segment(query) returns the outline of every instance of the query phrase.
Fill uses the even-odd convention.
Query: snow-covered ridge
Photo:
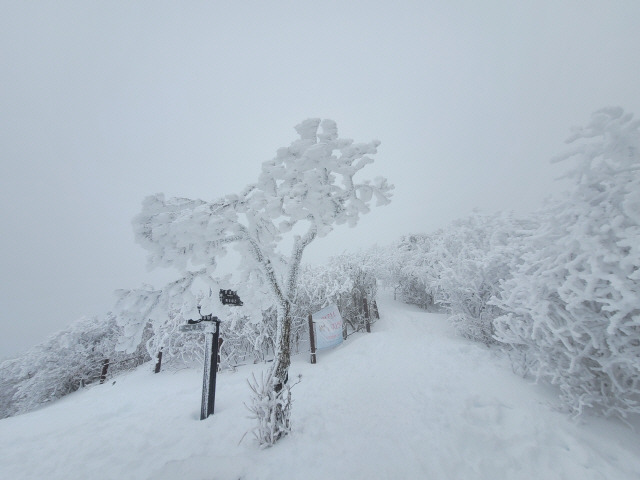
[[[248,434],[240,444],[243,434],[254,426],[243,403],[250,397],[245,379],[267,367],[261,363],[218,375],[216,413],[206,421],[198,421],[201,370],[164,371],[155,376],[148,365],[105,384],[76,392],[49,406],[24,415],[0,420],[0,477],[10,479],[220,479],[323,479],[327,478],[380,479],[637,479],[640,475],[640,437],[616,421],[585,417],[578,422],[555,410],[556,394],[513,375],[506,359],[497,358],[490,349],[456,336],[444,317],[388,300],[379,301],[382,317],[370,334],[356,334],[336,350],[320,353],[317,365],[309,365],[307,355],[294,356],[291,371],[292,379],[301,373],[303,381],[294,387],[293,432],[269,450],[259,450]]]

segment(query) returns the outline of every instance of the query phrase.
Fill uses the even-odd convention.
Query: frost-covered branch
[[[496,338],[524,354],[536,364],[538,377],[560,386],[564,406],[578,414],[588,407],[595,407],[604,413],[624,417],[631,413],[640,413],[640,172],[640,122],[619,108],[606,108],[595,113],[586,127],[577,130],[569,140],[573,148],[556,160],[572,160],[574,164],[567,175],[575,181],[572,192],[547,209],[543,226],[526,239],[522,263],[514,269],[513,277],[504,283],[496,304],[508,313],[496,320]]]
[[[296,290],[299,271],[301,261],[304,250],[317,236],[317,228],[312,219],[311,225],[307,233],[302,237],[296,237],[294,243],[290,257],[291,258],[287,281],[287,296],[291,301],[294,298]]]

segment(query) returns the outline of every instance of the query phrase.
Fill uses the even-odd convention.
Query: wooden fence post
[[[372,303],[373,308],[373,312],[375,317],[377,320],[381,318],[380,317],[376,301],[374,300]]]
[[[370,318],[369,309],[366,297],[364,298],[363,299],[363,306],[365,317],[365,324],[366,332],[369,333],[371,332],[370,325]]]
[[[104,359],[103,362],[102,369],[100,377],[100,382],[98,383],[102,384],[105,382],[109,365],[109,359]]]
[[[316,364],[316,354],[315,335],[314,331],[312,318],[312,314],[309,314],[308,319],[309,328],[310,348],[311,353],[310,354],[310,360],[311,364]]]
[[[155,366],[154,373],[158,374],[161,370],[162,358],[162,347],[158,352]]]

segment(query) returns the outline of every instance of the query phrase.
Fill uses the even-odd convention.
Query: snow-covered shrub
[[[391,245],[384,247],[376,247],[370,250],[364,257],[369,261],[365,263],[370,266],[370,270],[381,283],[387,287],[393,288],[396,295],[402,301],[409,304],[413,304],[425,309],[435,309],[433,288],[435,284],[435,280],[433,266],[428,263],[427,256],[432,239],[432,235],[420,234],[413,234],[402,237]]]
[[[574,188],[563,199],[548,207],[543,225],[527,239],[522,262],[515,270],[511,279],[505,281],[495,304],[508,313],[496,320],[496,338],[535,360],[537,376],[559,386],[563,405],[575,413],[581,413],[587,407],[593,407],[607,415],[625,416],[630,413],[640,413],[640,122],[618,108],[608,108],[596,112],[587,126],[577,130],[569,140],[573,148],[557,160],[576,160],[575,167],[566,175],[574,181]]]
[[[17,414],[19,410],[19,405],[14,401],[14,396],[20,383],[26,379],[28,374],[23,370],[20,357],[0,362],[0,419]]]
[[[295,309],[297,316],[302,318],[305,331],[307,330],[306,321],[308,314],[315,312],[331,304],[336,304],[348,329],[352,331],[364,330],[365,323],[363,305],[364,300],[370,303],[377,297],[377,284],[375,276],[366,266],[361,263],[358,255],[350,255],[344,254],[330,259],[326,265],[316,266],[305,266],[300,275],[300,284],[295,303]]]
[[[278,385],[272,371],[262,373],[258,380],[254,375],[252,381],[248,381],[251,392],[251,401],[247,407],[251,413],[250,418],[256,420],[257,424],[252,431],[261,448],[267,448],[274,445],[277,440],[291,432],[291,424],[290,415],[292,404],[291,388],[296,384],[285,382]]]
[[[326,265],[305,265],[301,268],[299,280],[299,285],[296,297],[294,303],[297,316],[303,317],[305,322],[308,315],[317,311],[333,303],[339,303],[340,298],[349,294],[354,290],[355,286],[353,279],[350,276],[350,266],[345,263],[336,262],[332,261]]]
[[[398,272],[397,286],[400,297],[405,303],[414,304],[424,309],[433,310],[435,306],[436,273],[429,257],[433,236],[414,234],[401,238],[396,247],[399,255],[401,266]]]
[[[353,263],[361,268],[375,279],[376,285],[379,284],[384,287],[394,287],[397,283],[399,272],[404,263],[398,254],[398,250],[389,246],[380,246],[376,245],[367,249],[358,251],[353,253],[346,254],[349,258],[349,262]]]
[[[495,343],[493,320],[504,313],[498,306],[491,304],[490,300],[498,292],[500,282],[510,278],[512,268],[519,261],[522,239],[537,225],[533,219],[519,219],[509,215],[499,213],[494,215],[475,214],[467,218],[453,222],[450,226],[433,235],[429,250],[426,254],[426,262],[432,267],[432,288],[436,303],[445,308],[451,315],[450,320],[460,335],[487,344]]]
[[[373,303],[376,299],[377,293],[377,280],[371,268],[365,264],[358,261],[358,257],[342,256],[346,259],[348,268],[348,274],[353,284],[353,289],[350,294],[342,295],[337,299],[337,304],[341,312],[348,329],[355,331],[365,330],[367,321],[371,323],[375,322],[374,314],[372,310]],[[369,316],[368,320],[365,320],[364,302],[368,304]]]
[[[249,362],[257,363],[265,361],[273,356],[275,348],[276,313],[274,307],[264,311],[260,316],[256,315],[250,316],[245,314],[241,309],[231,310],[221,323],[220,330],[220,338],[224,339],[220,350],[221,368],[233,368],[238,365]]]
[[[414,234],[402,237],[399,241],[384,249],[375,249],[374,255],[379,255],[377,272],[381,275],[386,275],[386,285],[394,287],[402,301],[430,310],[446,310],[458,333],[468,338],[488,344],[496,342],[493,336],[493,319],[504,312],[488,301],[497,293],[500,282],[510,277],[510,271],[520,254],[520,240],[537,224],[533,218],[517,218],[506,214],[482,215],[477,213],[467,218],[456,221],[447,227],[430,234]]]
[[[104,360],[109,360],[109,375],[133,368],[150,359],[141,348],[128,355],[114,350],[120,331],[113,316],[108,314],[103,317],[85,317],[71,324],[68,328],[57,333],[41,344],[35,346],[17,358],[3,362],[0,366],[0,386],[2,387],[0,397],[0,417],[26,412],[42,404],[53,401],[99,380]]]

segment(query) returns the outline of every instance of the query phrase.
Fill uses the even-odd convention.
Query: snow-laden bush
[[[435,306],[435,292],[437,275],[428,255],[433,241],[433,235],[417,235],[402,237],[396,246],[401,267],[397,272],[398,276],[396,285],[401,298],[406,303],[417,305],[421,308],[433,310]]]
[[[21,382],[28,378],[22,366],[21,358],[14,358],[0,362],[0,419],[15,415],[20,411],[20,406],[14,399],[17,389]]]
[[[386,284],[394,287],[402,301],[430,310],[444,310],[450,313],[450,320],[462,336],[487,344],[494,343],[493,332],[493,319],[504,312],[488,302],[497,292],[501,281],[509,278],[512,266],[519,259],[521,239],[536,225],[534,219],[524,218],[520,219],[508,214],[482,215],[477,213],[467,218],[455,221],[445,228],[430,234],[415,234],[402,237],[399,241],[384,249],[373,249],[371,254],[378,256],[376,272],[382,276],[386,275]]]
[[[348,255],[331,258],[326,265],[304,265],[300,267],[298,291],[292,305],[290,347],[292,353],[300,353],[302,349],[308,348],[308,316],[331,304],[336,304],[349,330],[356,331],[364,329],[363,298],[371,302],[375,299],[377,288],[375,277],[359,265],[355,257]],[[221,367],[225,368],[249,361],[257,362],[272,358],[275,349],[276,307],[265,308],[260,316],[250,316],[244,313],[242,308],[233,307],[222,319],[221,336],[224,340],[221,351]]]
[[[272,356],[275,350],[276,313],[273,308],[265,311],[259,316],[248,316],[240,309],[230,310],[220,325],[220,337],[224,341],[220,350],[221,368],[234,368],[239,364],[263,362]]]
[[[575,160],[575,167],[567,174],[574,182],[573,191],[547,209],[545,221],[538,230],[526,240],[525,252],[511,279],[504,282],[496,304],[508,313],[496,320],[496,339],[512,346],[535,362],[537,376],[561,387],[563,405],[575,413],[581,413],[587,407],[593,407],[608,415],[623,417],[630,413],[640,413],[640,122],[618,108],[608,108],[596,112],[587,126],[577,130],[569,140],[573,148],[557,160]]]
[[[247,407],[251,413],[250,418],[256,420],[257,424],[251,431],[261,447],[266,448],[273,445],[279,439],[291,432],[290,412],[292,405],[291,389],[301,380],[293,384],[284,381],[282,385],[277,385],[272,372],[263,372],[259,379],[254,376],[248,383],[251,390],[251,400]]]
[[[513,265],[517,263],[520,254],[522,240],[536,224],[532,219],[520,219],[504,214],[487,215],[475,214],[467,218],[453,222],[450,226],[434,234],[430,243],[430,248],[425,255],[427,264],[431,265],[432,289],[434,293],[435,302],[446,309],[451,315],[450,320],[460,335],[488,345],[495,342],[493,320],[504,312],[498,307],[490,303],[491,298],[498,292],[500,282],[510,278]]]
[[[359,256],[354,254],[334,257],[325,265],[319,266],[308,266],[301,272],[300,285],[295,308],[299,315],[304,317],[305,321],[309,313],[315,312],[331,304],[336,304],[348,329],[352,331],[358,331],[364,329],[365,323],[363,305],[364,300],[370,303],[377,297],[377,285],[376,278],[371,270],[361,263]]]
[[[361,255],[361,260],[382,284],[389,288],[393,288],[396,297],[407,304],[413,304],[425,309],[435,309],[433,288],[435,281],[433,265],[428,263],[427,256],[432,240],[432,235],[418,234],[410,234],[402,237],[391,245],[384,247],[376,247]]]
[[[45,403],[53,401],[99,380],[104,360],[109,360],[109,375],[133,368],[150,359],[141,348],[128,355],[114,350],[120,331],[113,316],[109,314],[102,318],[96,317],[85,317],[73,323],[66,329],[56,333],[46,341],[33,347],[19,357],[0,363],[0,418],[29,411]]]

